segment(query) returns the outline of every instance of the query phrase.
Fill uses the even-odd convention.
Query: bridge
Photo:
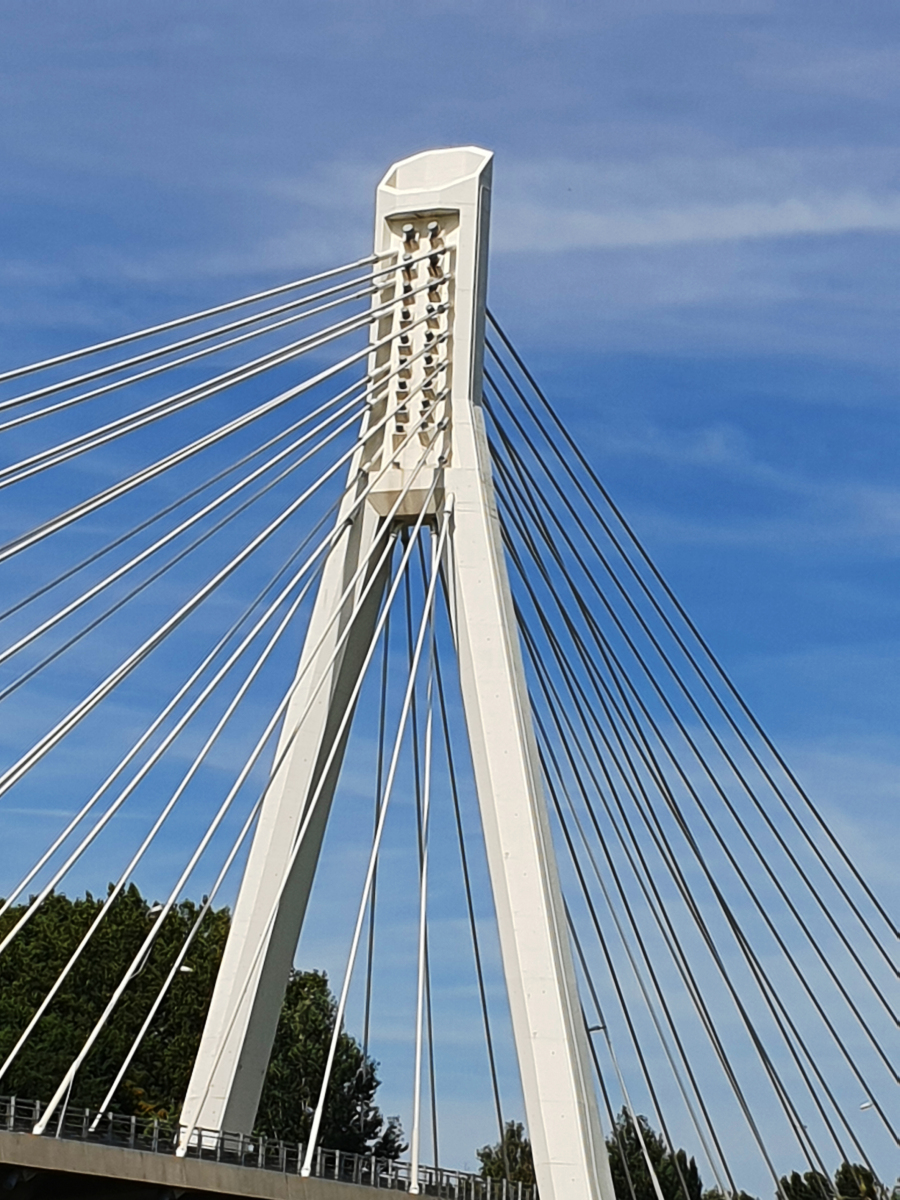
[[[692,1196],[684,1141],[721,1197],[739,1195],[749,1172],[785,1200],[784,1174],[797,1166],[825,1189],[841,1162],[860,1188],[896,1161],[896,925],[658,570],[486,302],[492,159],[488,151],[468,146],[419,154],[392,165],[377,189],[374,251],[308,277],[1,374],[0,425],[11,453],[0,469],[12,531],[0,551],[5,576],[0,698],[10,716],[0,779],[0,803],[35,809],[56,798],[55,828],[40,820],[0,909],[0,956],[13,953],[58,892],[100,872],[115,879],[44,995],[30,997],[4,1044],[3,1092],[102,939],[131,882],[151,867],[166,886],[124,973],[106,981],[100,1014],[43,1095],[7,1100],[0,1150],[12,1194],[75,1175],[132,1188],[262,1196],[348,1196],[367,1186],[454,1197],[530,1197],[531,1186],[441,1167],[436,1049],[453,1014],[440,1001],[451,883],[466,947],[451,970],[466,980],[501,1151],[510,1112],[502,1097],[497,1010],[490,1002],[490,937],[499,945],[511,1037],[540,1200],[614,1200],[614,1176],[638,1200],[623,1141],[635,1138],[656,1200],[667,1200],[641,1114],[659,1128],[682,1196]],[[334,1150],[324,1136],[349,1013],[361,1016],[364,1062],[373,1045],[382,912],[392,888],[403,890],[410,1015],[409,1159]],[[298,1141],[269,1140],[254,1132],[298,939],[316,935],[315,889],[330,882],[352,900],[327,927],[343,953],[325,1051]],[[160,1132],[159,1117],[116,1115],[135,1063],[151,1043],[167,998],[184,985],[217,902],[234,896],[231,922],[176,1125]],[[203,889],[178,946],[166,934],[183,901]],[[492,928],[487,936],[476,882],[481,863],[491,884]],[[103,1085],[93,1109],[75,1104],[87,1073]],[[137,981],[150,970],[159,988],[136,1015]]]

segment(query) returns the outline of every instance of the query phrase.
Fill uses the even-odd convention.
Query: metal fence
[[[47,1127],[44,1136],[89,1142],[174,1156],[178,1139],[178,1125],[148,1117],[65,1109]],[[304,1154],[304,1145],[265,1137],[196,1129],[184,1156],[254,1169],[300,1174]],[[367,1155],[319,1148],[313,1157],[311,1173],[314,1177],[409,1193],[413,1186],[412,1164]],[[538,1200],[536,1190],[529,1185],[489,1179],[467,1172],[424,1166],[418,1167],[418,1194],[452,1200]],[[0,1130],[31,1133],[42,1112],[41,1102],[0,1096]]]

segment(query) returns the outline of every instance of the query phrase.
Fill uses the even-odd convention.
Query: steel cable
[[[275,574],[215,644],[135,742],[104,781],[19,883],[13,888],[0,907],[1,918],[37,874],[69,837],[111,786],[148,742],[217,657],[265,598],[287,572],[325,522],[333,516],[339,504],[338,499],[316,523]]]
[[[36,667],[32,668],[14,684],[0,691],[0,702],[12,690],[102,621],[142,591],[282,482],[354,424],[365,410],[354,406],[359,402],[355,399],[305,435],[291,443],[167,533],[77,597],[0,653],[1,665],[72,614],[118,580],[162,549],[298,450],[301,446],[349,410],[350,415],[309,450],[300,456],[176,554],[86,627]]]
[[[383,268],[315,293],[300,297],[273,308],[253,313],[238,320],[200,332],[177,342],[153,348],[131,358],[108,364],[77,376],[65,379],[0,402],[0,411],[36,400],[177,351],[198,343],[316,302],[362,284],[370,285],[363,291],[339,299],[285,321],[253,332],[248,338],[260,336],[340,305],[370,296],[386,287],[385,282],[375,283],[395,268]],[[148,377],[247,340],[241,337],[210,348],[197,355],[164,364],[157,370],[114,383],[107,389],[84,396],[67,399],[56,405],[30,413],[0,424],[2,431],[67,408],[84,400],[128,385],[136,380]],[[427,251],[405,267],[446,251]]]
[[[241,298],[111,339],[4,372],[0,374],[0,383],[30,373],[45,369],[97,353],[197,321],[292,290],[356,269],[370,265],[383,256],[369,255],[351,263]]]
[[[859,1074],[858,1070],[856,1066],[839,1036],[822,1010],[814,993],[809,987],[807,982],[801,978],[801,982],[805,983],[807,992],[826,1024],[839,1047],[843,1050],[845,1057],[855,1074]],[[754,972],[758,971],[759,967],[754,955],[744,941],[739,928],[732,915],[727,918],[739,943],[742,947],[745,957],[749,955],[748,962]],[[709,874],[708,869],[702,861],[701,857],[695,847],[695,855],[698,855],[698,861],[700,861],[705,873],[709,879],[711,885],[716,893],[719,897],[720,906],[724,904],[724,899],[718,891],[714,881]],[[767,921],[771,930],[781,946],[782,950],[788,958],[788,961],[793,961],[792,957],[777,932],[771,924],[771,922]],[[669,791],[667,787],[663,786],[662,791],[668,805],[671,809],[674,803],[674,798]],[[583,647],[580,653],[585,662],[586,667],[591,671],[591,665],[586,656]],[[658,729],[655,729],[655,733],[661,744],[665,747],[666,743]],[[860,1077],[860,1081],[867,1090],[867,1095],[870,1090],[866,1084],[864,1079]],[[785,1038],[788,1048],[791,1049],[791,1042],[784,1033]],[[777,1013],[773,1010],[773,1014],[780,1027],[780,1022]],[[730,911],[726,905],[723,909],[727,916]],[[658,782],[662,783],[663,776],[658,774]],[[551,631],[545,630],[548,637],[551,636]],[[686,786],[690,787],[689,781],[685,780]],[[539,619],[543,619],[539,610],[538,612]],[[763,911],[762,916],[766,919],[767,915]],[[566,620],[566,615],[563,611],[563,619]],[[685,832],[685,836],[689,838],[690,845],[690,836]],[[775,996],[777,1002],[777,993],[770,993]],[[751,899],[754,894],[751,889]],[[621,689],[621,684],[616,685]],[[771,997],[769,1003],[771,1008]],[[785,1011],[781,1005],[782,1012]],[[808,1049],[806,1053],[809,1058]],[[607,651],[603,651],[604,655]],[[596,686],[596,678],[594,682]],[[795,970],[797,969],[795,963]],[[815,1065],[813,1061],[814,1070]],[[800,1039],[802,1045],[802,1039]]]
[[[186,772],[152,825],[150,830],[105,898],[95,918],[0,1067],[0,1079],[4,1076],[35,1027],[49,1006],[155,838],[170,815],[280,640],[290,621],[315,581],[315,574],[291,602],[258,658],[219,718]],[[127,787],[121,798],[123,802],[209,696],[214,688],[297,583],[304,572],[303,567],[273,603],[231,658],[198,698],[146,766]],[[31,906],[0,946],[1,953],[36,906]],[[100,831],[99,823],[91,835]]]
[[[221,470],[216,472],[201,483],[182,494],[150,516],[53,578],[7,608],[0,613],[0,621],[5,620],[123,544],[194,498],[307,424],[327,408],[339,402],[357,388],[359,384],[355,383],[312,412],[301,418]]]
[[[318,349],[333,341],[370,326],[382,312],[388,311],[401,302],[399,298],[385,305],[365,311],[333,326],[329,330],[318,332],[282,348],[268,352],[247,364],[242,364],[219,375],[82,434],[0,469],[0,488],[9,486],[42,471],[178,412],[238,383]],[[345,370],[372,352],[374,345],[369,345],[306,381],[306,390]],[[393,333],[382,342],[393,341]],[[417,324],[423,323],[428,317],[421,317]],[[418,291],[426,289],[428,284],[421,286]]]
[[[561,422],[528,369],[495,319],[488,313],[489,320],[565,443],[614,515],[638,554],[738,705],[813,817],[815,821],[869,900],[895,935],[900,937],[900,931],[823,818],[743,698],[722,665],[685,610],[576,443]],[[565,457],[551,438],[547,438],[548,447],[575,485],[588,507],[616,547],[634,578],[698,674],[714,701],[762,771],[766,770],[743,732],[716,691],[712,683],[678,633],[670,619],[636,568]],[[772,780],[772,786],[796,826],[826,870],[831,869],[786,797]],[[513,385],[517,395],[538,427],[544,427],[533,407],[512,379],[494,348],[488,342],[488,348]]]
[[[767,1153],[748,1104],[743,1099],[743,1092],[737,1084],[733,1071],[728,1067],[726,1072],[732,1084],[732,1088],[742,1108],[745,1117],[761,1152],[766,1157]],[[774,1068],[770,1061],[754,1028],[739,999],[731,988],[735,1002],[743,1016],[754,1045],[769,1073],[774,1075]],[[727,981],[729,977],[711,936],[707,936],[706,940],[709,951],[719,967],[720,972]],[[788,1100],[787,1118],[796,1132],[802,1125],[798,1118],[792,1116],[790,1103]],[[705,926],[695,906],[691,907],[695,918],[702,930]],[[772,1080],[777,1095],[783,1097],[779,1082]],[[515,565],[517,557],[514,550],[507,546]],[[527,627],[520,613],[520,627],[523,631]],[[720,1060],[724,1068],[727,1061],[724,1057]],[[803,1146],[803,1134],[797,1140]],[[517,563],[517,568],[521,579],[522,571]],[[810,1167],[814,1169],[816,1165],[810,1161]],[[630,1017],[626,1016],[626,1020],[630,1022]],[[721,1055],[725,1055],[724,1048]]]
[[[321,373],[279,394],[196,440],[167,455],[123,480],[100,492],[0,547],[0,563],[119,498],[176,466],[299,396],[335,372],[333,370]],[[377,379],[367,376],[361,381],[355,381],[338,395],[325,402],[304,419],[311,419],[357,388],[361,382],[369,382],[363,397],[367,401],[403,368],[398,366],[393,371],[379,370]],[[374,351],[394,340],[388,336],[369,347]],[[428,351],[424,348],[406,361],[415,361]],[[421,382],[409,395],[415,395],[422,388]]]
[[[860,1073],[856,1063],[819,1002],[818,998],[794,960],[792,955],[786,946],[781,936],[755,895],[754,891],[744,877],[743,873],[737,865],[727,846],[723,846],[738,875],[743,881],[745,886],[771,932],[775,938],[786,958],[792,965],[801,983],[846,1060],[868,1095],[872,1090]],[[753,972],[758,972],[760,968],[755,956],[747,944],[738,924],[730,912],[730,908],[726,903],[699,850],[693,843],[693,836],[689,833],[683,819],[679,814],[677,804],[669,788],[664,783],[664,777],[656,764],[656,771],[657,780],[667,804],[672,811],[690,845],[692,845],[694,852],[713,890],[738,942]],[[681,770],[678,761],[672,757],[672,753],[659,729],[652,722],[644,709],[645,716],[650,722],[653,727],[655,735],[679,772],[685,785],[696,800],[696,795],[693,791],[690,782]],[[583,661],[596,686],[596,678],[593,678],[593,665],[588,654],[582,645],[579,650],[579,654]],[[621,692],[622,687],[621,678],[628,684],[627,676],[622,672],[621,664],[617,663],[618,673],[613,671],[613,678],[617,680],[616,687]],[[769,987],[769,991],[763,994],[773,997],[786,1018],[790,1021],[789,1015],[780,1003],[776,992]],[[604,648],[604,643],[597,643],[605,659],[611,652],[608,645]],[[538,611],[539,618],[545,625],[545,632],[549,638],[554,636],[547,626],[542,614]],[[622,699],[629,711],[631,711],[626,697],[622,694]],[[780,1019],[772,1008],[773,1016],[780,1027]],[[810,1057],[808,1050],[804,1051],[815,1069],[815,1063]],[[792,1049],[790,1040],[784,1035],[788,1049]],[[874,1102],[884,1121],[885,1119],[878,1103]],[[563,620],[569,624],[566,612],[562,611]],[[652,756],[653,752],[646,742],[646,751]],[[838,978],[839,990],[844,994],[843,986]],[[637,703],[641,704],[640,697],[636,696]],[[861,1021],[862,1027],[866,1029],[866,1023]],[[769,998],[769,1007],[772,1007],[772,1000]],[[633,712],[630,717],[636,721]],[[794,1029],[795,1035],[799,1038],[799,1034]],[[880,1047],[876,1046],[876,1051],[880,1051]],[[799,1039],[801,1046],[804,1040]],[[606,665],[611,668],[609,661]],[[717,840],[721,841],[717,834]],[[879,1055],[883,1058],[883,1052]],[[526,578],[525,583],[529,586]]]
[[[254,766],[282,716],[300,681],[299,674],[279,704],[213,821],[206,835],[170,895],[155,927],[160,929],[161,923],[216,829]],[[62,1101],[76,1074],[117,1004],[137,966],[144,959],[155,936],[155,932],[151,931],[122,980],[117,987],[91,1033],[63,1079],[43,1115],[34,1128],[36,1134],[43,1133],[53,1113]],[[299,833],[291,854],[291,863],[295,859],[312,816],[329,766],[327,762],[315,795],[311,798]],[[296,727],[272,767],[263,795],[267,793],[269,787],[292,744],[296,731]],[[381,627],[379,623],[363,669],[355,687],[345,719],[350,712],[363,679]],[[290,866],[287,873],[282,879],[275,905],[269,916],[269,925],[274,917],[286,879],[290,872]],[[407,490],[411,487],[417,473],[418,466],[394,506],[399,507]],[[342,642],[352,624],[352,618],[344,630],[332,657],[339,653]],[[363,597],[371,587],[381,567],[376,567],[364,589]],[[369,551],[367,559],[373,556],[381,542],[375,541]],[[333,756],[341,737],[340,729],[328,760]],[[324,674],[308,703],[312,703],[324,679]],[[381,558],[382,564],[392,545],[389,540]],[[265,936],[258,946],[254,962],[261,951]],[[192,1135],[193,1128],[187,1131],[187,1143]],[[423,462],[428,452],[426,448],[419,465]],[[367,569],[364,562],[357,574]],[[348,592],[355,584],[352,580],[347,587]],[[249,980],[249,975],[244,984],[245,989]],[[415,429],[406,436],[412,437]],[[357,606],[363,602],[362,597]]]
[[[751,785],[700,708],[685,682],[634,605],[611,566],[595,543],[591,542],[592,547],[610,577],[626,600],[652,645],[663,661],[750,800],[855,962],[892,1016],[890,1006],[832,913],[794,853],[783,838]],[[548,505],[547,514],[580,566],[589,585],[608,612],[626,643],[695,754],[700,758],[699,750],[662,690],[653,672],[624,626],[557,514]],[[892,958],[832,872],[830,877],[888,966],[896,972]],[[502,394],[496,392],[532,451],[536,451]],[[725,793],[718,789],[738,825],[750,840],[750,835],[732,807]],[[498,426],[508,453],[519,460],[510,441]],[[756,850],[763,866],[774,880],[767,857]],[[553,486],[558,486],[550,473],[549,477]]]
[[[600,597],[626,643],[713,786],[753,849],[757,857],[848,1005],[869,1036],[886,1065],[890,1065],[872,1032],[838,977],[817,939],[813,936],[771,865],[735,809],[713,770],[663,692],[649,667],[601,592]],[[608,641],[600,632],[595,619],[580,594],[573,588],[573,598],[596,642],[614,661],[620,677],[625,680],[644,716],[664,744],[661,734]],[[886,999],[836,921],[834,915],[795,860],[790,858],[794,865],[858,967],[890,1016],[894,1015]],[[738,869],[721,835],[671,751],[667,751],[672,761],[733,865]],[[518,511],[530,504],[532,520],[543,523],[543,518],[537,516],[531,497],[539,494],[532,481],[527,498],[520,487],[516,487]],[[566,571],[553,538],[544,525],[542,536],[567,579]],[[508,453],[515,455],[506,439],[504,446]],[[582,563],[586,576],[590,576],[588,568]],[[564,612],[564,619],[569,622],[569,616]]]
[[[488,1006],[483,964],[474,903],[470,872],[463,827],[458,785],[440,662],[440,656],[436,656],[435,676],[447,766],[466,900],[467,911],[486,1045],[495,1111],[497,1119],[500,1145],[507,1178],[510,1173],[495,1053]],[[446,579],[442,578],[442,588],[445,610],[449,616],[450,607]]]

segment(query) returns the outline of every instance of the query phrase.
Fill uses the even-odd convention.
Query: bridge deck
[[[359,1200],[372,1190],[421,1194],[448,1200],[537,1200],[532,1187],[487,1179],[469,1172],[393,1160],[320,1147],[311,1159],[312,1177],[300,1177],[304,1145],[260,1136],[197,1129],[186,1158],[175,1155],[177,1128],[149,1117],[64,1109],[40,1136],[33,1132],[45,1107],[41,1102],[0,1096],[0,1191],[13,1190],[17,1200],[137,1200],[170,1200],[179,1195],[276,1198],[295,1200]]]
[[[69,1196],[71,1189],[61,1186],[67,1178],[76,1195],[78,1178],[90,1177],[94,1182],[84,1195],[98,1196],[105,1192],[120,1197],[134,1196],[153,1200],[193,1194],[224,1198],[253,1197],[263,1200],[360,1200],[372,1189],[344,1183],[270,1171],[253,1170],[234,1165],[48,1137],[38,1137],[28,1133],[5,1133],[0,1133],[0,1189],[9,1190],[11,1200],[18,1196]],[[104,1188],[99,1181],[118,1182],[120,1187]]]

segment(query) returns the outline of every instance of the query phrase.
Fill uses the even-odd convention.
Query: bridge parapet
[[[43,1111],[42,1102],[0,1096],[0,1163],[11,1167],[68,1172],[182,1187],[231,1195],[318,1198],[318,1194],[300,1174],[304,1156],[304,1144],[251,1135],[204,1130],[181,1155],[176,1156],[178,1126],[149,1117],[93,1112],[88,1109],[68,1110],[40,1136],[30,1137]],[[310,1178],[345,1185],[338,1190],[322,1189],[322,1200],[344,1200],[362,1187],[410,1193],[414,1173],[409,1163],[319,1147],[314,1157]],[[539,1200],[531,1186],[484,1179],[468,1172],[421,1165],[416,1172],[420,1194],[452,1200]],[[58,1143],[79,1143],[100,1153],[68,1153]],[[287,1184],[290,1178],[296,1179],[299,1190]],[[282,1184],[275,1184],[274,1176],[284,1177]]]

